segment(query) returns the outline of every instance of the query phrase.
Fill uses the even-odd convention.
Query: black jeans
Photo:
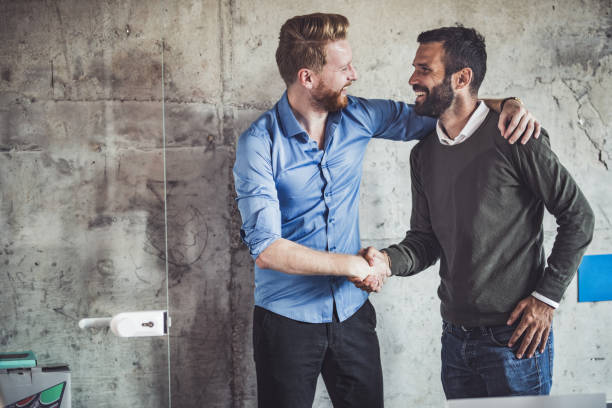
[[[375,311],[368,299],[363,306],[352,316],[343,322],[338,322],[336,317],[332,323],[306,323],[293,320],[256,306],[254,312],[253,334],[254,356],[256,365],[258,396],[258,407],[263,408],[291,408],[312,407],[318,375],[321,373],[334,408],[376,408],[383,407],[383,393],[382,372],[378,339],[375,331],[376,323]]]

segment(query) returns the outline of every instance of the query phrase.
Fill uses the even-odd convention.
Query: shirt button
[[[328,197],[331,195],[331,192],[325,192],[325,196]]]

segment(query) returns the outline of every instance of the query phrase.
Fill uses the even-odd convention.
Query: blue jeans
[[[553,354],[553,334],[551,329],[547,344],[543,353],[536,351],[532,358],[517,359],[514,354],[520,346],[522,338],[510,349],[507,344],[516,326],[504,326],[463,328],[443,321],[442,346],[442,384],[447,399],[526,395],[549,395],[552,384]]]

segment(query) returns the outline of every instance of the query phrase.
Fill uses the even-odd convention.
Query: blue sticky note
[[[612,300],[612,253],[605,255],[594,255],[584,256],[581,264],[578,270],[578,302],[586,302]]]

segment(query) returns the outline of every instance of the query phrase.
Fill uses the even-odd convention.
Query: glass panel
[[[70,365],[72,402],[75,407],[114,407],[118,406],[167,407],[169,396],[167,337],[117,338],[107,328],[80,330],[77,322],[84,317],[110,317],[124,311],[167,310],[165,249],[163,148],[162,135],[162,14],[159,6],[151,7],[150,2],[86,2],[75,0],[52,2],[25,2],[15,0],[0,2],[0,186],[0,274],[3,283],[0,289],[0,352],[34,351],[39,365],[59,363]]]
[[[252,261],[239,239],[239,226],[233,191],[232,170],[236,135],[234,109],[228,98],[232,85],[230,75],[232,69],[231,12],[232,3],[213,0],[187,0],[164,3],[165,22],[164,39],[166,45],[164,55],[165,111],[167,148],[168,222],[170,309],[173,320],[170,343],[172,383],[172,406],[184,407],[207,405],[228,406],[234,404],[249,404],[246,400],[254,395],[254,387],[248,388],[244,384],[255,385],[250,350],[250,320],[252,312]]]
[[[223,31],[220,15],[227,6],[217,1],[188,1],[181,2],[165,2],[163,9],[165,16],[164,39],[165,44],[164,63],[167,181],[170,310],[173,321],[170,343],[171,348],[172,406],[202,406],[201,398],[209,404],[231,404],[232,398],[232,341],[232,315],[230,301],[231,288],[228,284],[228,266],[231,262],[230,242],[233,238],[228,232],[231,216],[232,187],[230,183],[233,154],[228,145],[233,133],[228,124],[232,122],[219,107],[225,85],[221,79],[224,68],[220,63]]]

